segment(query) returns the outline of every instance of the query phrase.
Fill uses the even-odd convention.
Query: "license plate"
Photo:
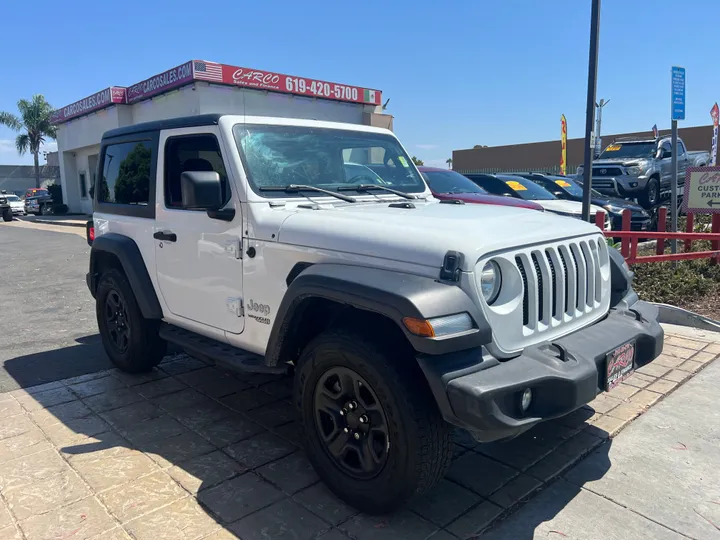
[[[635,342],[633,341],[621,346],[607,354],[606,369],[606,391],[612,390],[633,373],[635,364]]]

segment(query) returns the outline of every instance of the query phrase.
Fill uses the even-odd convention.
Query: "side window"
[[[134,141],[108,145],[105,150],[102,172],[97,195],[97,202],[146,206],[149,202],[151,161],[152,151],[147,141]]]
[[[684,144],[682,141],[678,140],[678,150],[679,154],[684,154],[686,151]]]
[[[168,208],[185,209],[185,205],[182,200],[180,177],[183,172],[198,171],[214,171],[220,175],[224,205],[230,200],[231,192],[219,145],[215,136],[210,134],[199,134],[197,135],[181,136],[168,138],[165,147],[165,169],[164,192],[165,203]]]

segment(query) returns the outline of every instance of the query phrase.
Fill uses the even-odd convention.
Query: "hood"
[[[610,204],[616,206],[626,209],[629,209],[633,212],[640,212],[645,210],[642,207],[632,202],[622,199],[614,197],[604,197],[602,198],[593,198],[591,202],[595,205],[601,206],[603,207]]]
[[[460,200],[467,203],[482,204],[496,205],[530,209],[543,211],[543,207],[533,202],[515,198],[475,193],[458,193],[446,194],[433,192],[433,196],[441,200]]]
[[[463,271],[472,271],[478,259],[488,253],[531,244],[540,244],[561,239],[600,233],[594,225],[573,219],[570,225],[567,219],[543,212],[529,212],[524,209],[505,206],[472,204],[460,205],[443,204],[435,200],[425,201],[413,201],[414,208],[390,207],[387,203],[353,204],[321,207],[317,209],[288,207],[271,208],[255,213],[257,222],[253,228],[259,236],[270,237],[271,227],[278,231],[277,241],[284,244],[296,245],[340,254],[347,253],[437,268],[441,266],[445,255],[449,250],[464,253]]]
[[[544,207],[547,212],[556,212],[566,214],[576,214],[580,215],[582,212],[582,203],[577,201],[560,199],[556,200],[541,200],[537,202]],[[600,207],[591,204],[590,212],[592,216],[598,211],[605,211]]]
[[[597,167],[618,166],[634,166],[644,164],[652,158],[633,157],[635,158],[615,159],[611,159],[607,158],[603,159],[597,159],[593,160],[593,168]]]

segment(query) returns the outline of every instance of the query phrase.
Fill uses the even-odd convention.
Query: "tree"
[[[448,158],[446,161],[447,165],[448,163],[448,168],[450,169],[452,168],[452,164],[453,162],[452,158]]]
[[[416,166],[423,166],[424,164],[423,160],[420,159],[415,156],[411,156],[413,157],[411,158],[413,162]]]
[[[34,162],[34,170],[36,182],[36,187],[40,188],[40,176],[39,157],[40,147],[45,141],[47,137],[56,138],[56,127],[51,123],[52,107],[41,94],[35,94],[31,100],[22,99],[18,101],[17,105],[19,116],[6,112],[0,112],[0,125],[4,125],[15,131],[24,131],[16,137],[16,146],[18,153],[22,155],[29,151],[33,154]]]

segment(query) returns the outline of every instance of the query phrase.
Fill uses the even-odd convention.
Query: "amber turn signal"
[[[409,317],[403,318],[403,323],[409,332],[421,337],[435,337],[435,332],[432,326],[428,320],[420,319]]]

